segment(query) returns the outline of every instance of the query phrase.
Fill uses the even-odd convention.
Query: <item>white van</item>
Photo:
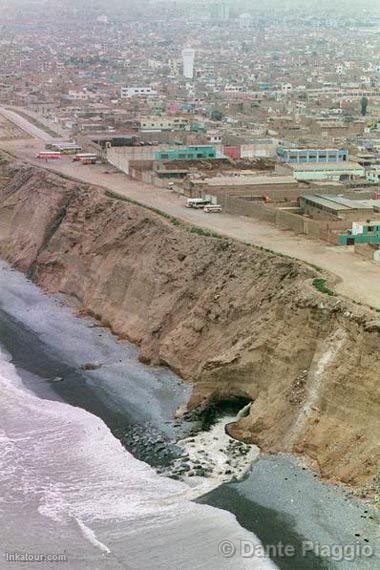
[[[222,212],[222,208],[221,205],[215,204],[209,204],[205,206],[204,206],[203,210],[207,213],[215,213]]]

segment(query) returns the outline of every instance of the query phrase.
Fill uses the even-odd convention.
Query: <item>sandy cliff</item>
[[[355,485],[373,487],[376,465],[376,446],[379,432],[380,314],[342,299],[322,294],[313,287],[312,280],[318,276],[315,270],[290,259],[226,240],[202,236],[144,208],[105,197],[101,190],[79,185],[32,167],[15,165],[3,168],[0,180],[0,255],[30,276],[48,291],[77,296],[85,310],[94,315],[120,335],[140,344],[142,361],[166,364],[195,385],[190,406],[202,405],[211,398],[228,398],[238,395],[255,399],[250,414],[231,428],[235,436],[258,443],[266,451],[291,451],[305,454],[315,461],[324,477],[343,481]]]

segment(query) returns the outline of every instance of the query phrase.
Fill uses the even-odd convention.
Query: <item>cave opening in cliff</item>
[[[226,416],[238,416],[239,413],[243,412],[242,418],[249,413],[249,407],[252,402],[252,398],[247,395],[240,395],[232,394],[230,395],[215,395],[210,399],[209,404],[203,413],[202,422],[202,430],[208,430],[212,426],[217,419]]]

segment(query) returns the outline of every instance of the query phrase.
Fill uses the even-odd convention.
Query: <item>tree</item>
[[[368,103],[368,98],[365,96],[364,95],[361,99],[361,115],[364,116],[366,115]]]
[[[215,121],[220,121],[222,120],[224,115],[219,111],[217,110],[213,110],[211,114],[211,119]]]

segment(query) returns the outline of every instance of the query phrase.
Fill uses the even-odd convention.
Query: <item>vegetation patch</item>
[[[4,165],[8,163],[9,162],[5,155],[0,152],[0,165]]]
[[[326,280],[321,278],[317,278],[312,281],[314,287],[320,292],[327,295],[332,296],[336,296],[335,292],[330,289],[326,286]]]
[[[214,232],[208,230],[199,226],[193,226],[195,225],[191,226],[190,227],[190,233],[195,233],[202,236],[208,237],[212,237],[218,239],[228,239]]]

